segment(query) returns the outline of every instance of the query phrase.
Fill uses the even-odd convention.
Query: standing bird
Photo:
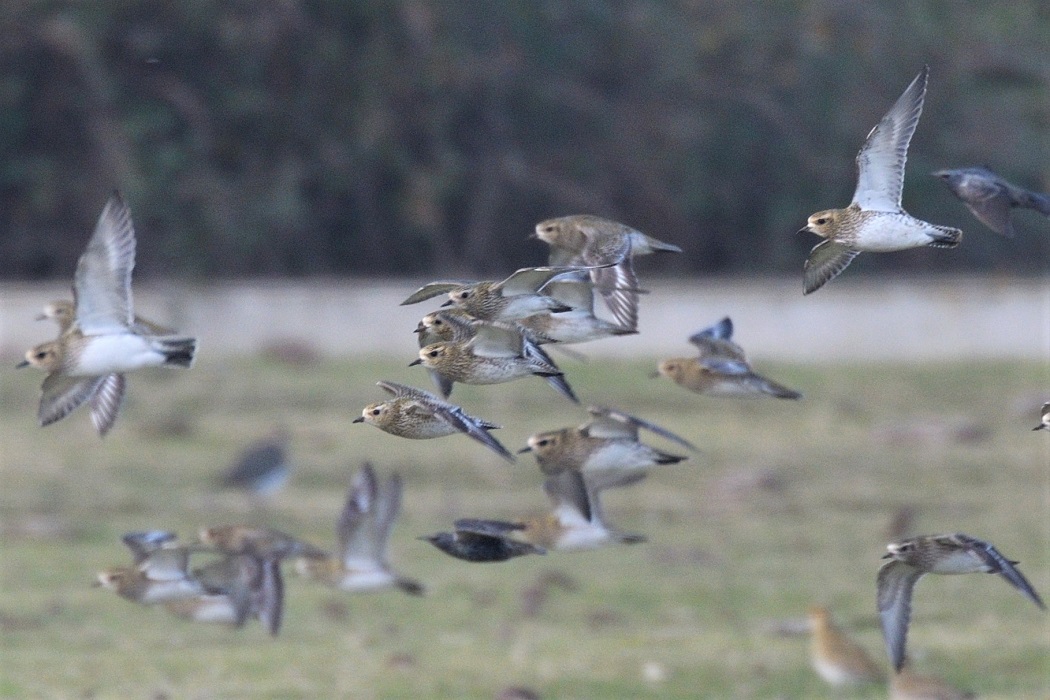
[[[738,398],[757,398],[768,396],[785,399],[801,399],[802,394],[754,373],[742,348],[731,340],[733,326],[730,318],[726,317],[716,324],[693,335],[688,340],[699,349],[699,356],[691,358],[673,358],[662,361],[653,377],[663,375],[682,387],[695,392],[712,396]]]
[[[1021,592],[1041,609],[1047,609],[1029,582],[1015,566],[1018,562],[1008,560],[992,544],[960,533],[953,534],[916,537],[887,545],[888,553],[882,557],[890,560],[880,568],[877,577],[877,601],[881,624],[890,660],[894,670],[899,671],[904,663],[906,637],[910,616],[912,592],[916,582],[927,573],[942,574],[997,573]]]
[[[867,652],[859,645],[845,634],[832,620],[829,611],[824,606],[813,606],[809,611],[811,638],[811,646],[810,655],[813,668],[822,679],[833,686],[845,686],[879,682],[883,680],[883,674]]]
[[[488,520],[469,520],[476,528],[502,532],[511,540],[528,544],[547,550],[573,551],[594,549],[613,543],[633,544],[646,542],[644,535],[623,533],[611,528],[605,523],[600,501],[600,490],[591,485],[580,471],[566,471],[545,479],[543,487],[553,506],[552,512],[546,515],[515,522]]]
[[[920,118],[927,86],[928,66],[924,67],[878,124],[872,129],[857,156],[858,182],[851,204],[847,208],[820,211],[810,216],[807,225],[799,231],[813,233],[826,239],[813,248],[804,268],[804,292],[809,295],[841,273],[861,251],[888,252],[923,246],[952,248],[959,244],[963,232],[954,228],[931,224],[913,217],[902,209],[901,203],[907,148]]]
[[[467,414],[460,407],[447,402],[426,391],[387,381],[381,380],[376,384],[395,397],[386,401],[370,404],[362,410],[362,415],[351,422],[370,424],[389,434],[410,439],[428,439],[463,433],[491,449],[505,459],[514,463],[515,457],[488,432],[501,426]]]
[[[43,383],[38,416],[41,427],[63,418],[86,401],[90,402],[92,421],[98,433],[104,436],[114,424],[125,390],[124,373],[151,366],[188,367],[192,365],[197,345],[196,338],[151,335],[135,324],[131,292],[131,282],[136,242],[129,210],[118,193],[114,193],[105,206],[86,249],[79,259],[73,285],[75,304],[74,322],[57,340],[39,345],[28,351],[25,359],[18,367],[32,365],[49,372]]]
[[[288,481],[290,469],[288,451],[291,435],[286,426],[276,426],[269,435],[250,444],[241,452],[236,461],[220,478],[220,485],[225,488],[239,489],[262,496],[269,496],[280,490]]]
[[[641,292],[632,262],[632,257],[659,252],[683,252],[678,246],[660,241],[621,223],[591,215],[572,215],[545,220],[536,225],[534,236],[551,246],[550,265],[584,265],[597,268],[590,271],[591,279],[620,327],[626,330],[638,330],[638,297]]]
[[[420,349],[419,356],[410,366],[421,364],[441,377],[443,394],[448,397],[454,382],[479,385],[503,383],[534,375],[545,377],[555,389],[575,403],[580,403],[560,370],[539,346],[519,329],[503,325],[477,322],[474,336],[467,340],[456,340],[432,343]]]
[[[1050,218],[1050,195],[1033,192],[1009,183],[997,174],[984,167],[970,167],[968,168],[939,170],[931,174],[945,182],[955,196],[962,201],[976,218],[996,233],[1009,238],[1015,236],[1010,213],[1013,208],[1030,208]]]
[[[485,281],[472,283],[454,282],[432,282],[415,291],[401,305],[414,304],[445,293],[450,297],[444,306],[455,306],[477,319],[487,321],[510,321],[544,311],[566,311],[570,308],[560,301],[543,293],[545,286],[558,276],[576,271],[577,267],[534,267],[519,269],[502,281]]]
[[[447,554],[456,558],[475,563],[501,562],[513,558],[530,554],[546,554],[544,549],[531,544],[512,540],[503,524],[493,526],[487,521],[468,519],[461,519],[454,522],[455,531],[451,533],[443,532],[418,538],[430,543]]]
[[[639,441],[640,429],[646,429],[692,450],[696,449],[690,442],[661,427],[615,409],[593,406],[588,408],[593,419],[579,426],[538,433],[529,437],[526,445],[519,453],[532,452],[542,472],[549,477],[568,471],[581,471],[590,478],[608,479],[614,481],[642,479],[652,467],[659,464],[675,464],[688,458],[658,450]]]
[[[1042,430],[1050,430],[1050,402],[1046,402],[1042,407],[1041,412],[1041,423],[1032,429],[1033,431]]]
[[[370,592],[396,588],[413,595],[423,595],[423,586],[416,581],[399,576],[389,566],[386,553],[393,525],[400,511],[403,484],[399,475],[393,473],[381,489],[371,464],[366,463],[355,475],[348,490],[345,504],[336,526],[338,554],[315,557],[299,557],[296,562],[296,570],[300,575],[348,592]]]

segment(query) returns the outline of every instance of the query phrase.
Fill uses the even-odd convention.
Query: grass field
[[[649,535],[647,544],[478,565],[453,560],[415,537],[446,528],[459,516],[512,518],[546,509],[539,472],[529,454],[512,467],[464,436],[409,442],[351,422],[364,404],[384,398],[373,382],[382,378],[428,387],[424,371],[405,367],[411,355],[393,360],[361,359],[300,365],[248,359],[221,366],[202,360],[192,371],[133,375],[122,417],[104,442],[93,434],[85,409],[44,430],[34,424],[40,374],[0,370],[0,563],[0,697],[194,698],[446,697],[493,698],[506,687],[527,686],[544,698],[756,698],[885,697],[881,686],[844,694],[827,688],[808,665],[808,638],[774,634],[777,623],[801,618],[811,603],[822,603],[885,666],[874,606],[874,582],[890,519],[901,506],[917,507],[915,534],[960,531],[990,540],[1015,560],[1044,597],[1050,596],[1050,435],[1032,432],[1040,403],[1050,397],[1050,372],[1046,364],[766,366],[757,369],[807,394],[804,401],[735,402],[698,396],[647,375],[654,363],[560,362],[583,401],[617,406],[689,437],[703,450],[682,464],[665,467],[638,486],[606,494],[606,513],[615,526]],[[382,476],[397,470],[406,478],[405,503],[390,551],[396,568],[428,586],[424,599],[393,592],[351,597],[298,579],[287,569],[285,626],[274,640],[257,623],[238,630],[184,622],[91,586],[96,571],[128,559],[118,536],[131,529],[166,528],[190,538],[200,525],[245,522],[275,526],[328,547],[348,477],[367,458]],[[909,647],[918,670],[940,675],[989,699],[1050,697],[1050,619],[996,576],[927,577],[918,585]],[[586,415],[537,379],[490,387],[457,386],[453,398],[471,413],[507,426],[496,435],[514,451],[534,432],[582,422]],[[295,469],[289,486],[261,510],[240,494],[216,492],[211,484],[242,446],[281,421],[292,429]],[[537,601],[536,588],[559,575],[572,585],[552,587]],[[679,449],[654,436],[645,440],[673,452]]]

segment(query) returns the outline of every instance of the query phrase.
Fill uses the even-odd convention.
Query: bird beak
[[[939,170],[931,173],[932,176],[940,178],[947,178],[949,174],[947,170]]]
[[[422,333],[425,329],[425,327],[421,320],[417,326],[417,328],[412,332],[416,333]]]
[[[450,299],[440,305],[442,308],[452,306],[454,302]]]
[[[660,377],[661,376],[659,370],[655,370],[655,371],[650,372],[648,376],[651,379],[655,379]]]
[[[41,313],[34,318],[34,320],[38,321],[42,320],[46,320],[48,317],[45,313]]]
[[[30,364],[28,360],[23,360],[14,367],[18,369],[29,366],[29,364]]]
[[[408,366],[414,366],[418,365],[422,363],[422,359],[420,358],[416,358],[416,359],[411,362],[410,362]]]
[[[880,558],[883,559],[889,559],[893,557],[893,553],[886,553]]]
[[[796,235],[804,233],[812,233],[812,232],[808,224],[806,226],[800,229],[796,232]]]
[[[353,422],[351,423],[360,423],[364,422],[364,416],[360,416],[351,421]]]
[[[525,446],[517,451],[517,454],[521,454],[532,451],[532,448],[529,446]]]

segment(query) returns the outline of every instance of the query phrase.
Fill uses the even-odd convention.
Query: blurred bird
[[[548,283],[559,276],[580,269],[575,267],[535,267],[519,269],[503,281],[487,281],[471,283],[441,281],[429,283],[417,290],[404,301],[402,305],[414,304],[446,293],[449,299],[444,306],[453,305],[477,319],[487,321],[510,321],[545,311],[567,311],[571,308],[542,292]]]
[[[1040,424],[1033,428],[1032,431],[1041,430],[1050,430],[1050,402],[1046,402],[1042,407],[1041,412],[1041,420]]]
[[[726,317],[716,324],[700,331],[690,337],[689,341],[697,347],[700,353],[698,357],[688,358],[674,358],[662,361],[653,377],[663,375],[682,387],[698,393],[720,397],[743,398],[757,398],[768,396],[785,399],[801,399],[801,394],[753,372],[742,348],[731,340],[733,326],[730,318]]]
[[[370,404],[362,410],[362,415],[351,422],[370,424],[390,434],[410,439],[428,439],[463,433],[491,449],[505,459],[514,463],[515,457],[488,432],[501,426],[467,414],[460,407],[444,401],[429,392],[388,381],[382,380],[376,384],[395,397],[389,400]]]
[[[594,549],[613,543],[634,544],[647,541],[643,535],[622,533],[605,525],[598,489],[588,485],[584,475],[578,471],[566,471],[547,478],[544,483],[544,490],[552,502],[553,510],[550,514],[516,522],[489,520],[471,520],[472,527],[505,534],[508,538],[548,550],[572,551]]]
[[[846,686],[883,681],[883,674],[866,651],[834,624],[828,610],[821,606],[813,606],[809,611],[811,638],[811,662],[814,669],[823,680],[834,686]]]
[[[373,592],[395,587],[411,595],[423,595],[423,586],[416,581],[399,576],[391,568],[387,561],[387,551],[390,535],[401,506],[402,482],[399,475],[392,474],[381,490],[371,464],[365,463],[355,476],[349,488],[345,504],[336,526],[337,556],[327,555],[319,557],[299,557],[296,562],[296,569],[300,575],[339,589],[352,592]]]
[[[223,557],[193,571],[194,577],[200,581],[206,592],[198,596],[166,603],[165,607],[174,615],[200,622],[226,623],[239,628],[250,618],[260,619],[273,637],[279,633],[283,617],[284,587],[279,558],[260,558],[250,554],[238,554]]]
[[[70,300],[55,300],[45,305],[41,313],[34,320],[52,320],[58,325],[60,335],[68,331],[73,325],[75,321],[75,303]],[[135,332],[144,335],[167,336],[176,334],[176,330],[157,324],[135,314],[133,318],[132,327]]]
[[[976,696],[971,692],[963,691],[952,686],[942,679],[933,676],[916,674],[912,671],[907,658],[898,673],[891,676],[889,686],[889,700],[968,700]]]
[[[288,480],[291,466],[288,457],[288,448],[291,438],[291,432],[282,425],[276,427],[265,437],[253,442],[243,449],[235,462],[220,478],[220,485],[225,488],[240,489],[263,497],[272,495],[284,487]]]
[[[171,600],[195,596],[205,592],[200,583],[187,572],[189,549],[174,544],[175,534],[165,531],[127,533],[123,539],[133,554],[134,565],[110,568],[97,573],[97,584],[113,591],[125,599],[147,605],[162,603]]]
[[[916,537],[887,545],[888,553],[882,557],[890,560],[880,568],[877,578],[877,600],[881,623],[889,657],[894,669],[899,672],[904,660],[906,636],[910,617],[912,591],[916,582],[926,573],[943,574],[989,573],[999,574],[1044,611],[1045,605],[1027,580],[1015,566],[1018,562],[1007,560],[992,544],[960,533],[953,534]]]
[[[555,342],[565,344],[582,343],[613,336],[636,334],[637,329],[625,328],[595,316],[594,311],[594,299],[592,283],[586,277],[580,278],[573,276],[551,281],[545,289],[550,296],[565,303],[570,309],[566,311],[554,311],[532,315],[519,320],[519,324],[547,342]]]
[[[619,326],[626,330],[638,330],[638,296],[641,291],[632,264],[632,257],[658,252],[682,252],[678,246],[660,241],[621,223],[591,215],[571,215],[546,220],[537,224],[534,236],[551,246],[550,265],[584,265],[594,267],[590,272],[594,287],[602,296]]]
[[[924,67],[869,135],[857,156],[858,182],[851,204],[847,208],[820,211],[811,215],[803,230],[827,239],[813,248],[804,268],[804,292],[808,294],[818,289],[841,273],[861,251],[887,252],[925,246],[953,248],[959,244],[963,233],[959,229],[927,223],[911,216],[900,207],[907,150],[922,111],[927,84],[928,66]]]
[[[541,348],[515,328],[502,325],[479,323],[474,336],[466,341],[450,341],[433,343],[421,349],[418,357],[409,366],[421,364],[439,374],[448,387],[442,392],[447,398],[454,382],[479,385],[503,383],[532,375],[543,376],[560,393],[578,404],[577,399],[562,373]]]
[[[484,521],[469,519],[461,519],[454,523],[455,532],[443,532],[418,538],[432,544],[449,555],[466,561],[478,563],[504,561],[516,557],[531,554],[545,554],[546,550],[531,544],[511,540],[504,526],[490,526]]]
[[[191,367],[198,342],[194,338],[143,334],[134,324],[131,291],[131,279],[135,253],[135,237],[129,210],[119,195],[115,192],[106,204],[86,249],[79,259],[73,285],[75,304],[74,322],[57,340],[41,344],[29,350],[19,367],[32,365],[49,373],[43,383],[38,418],[43,427],[63,418],[86,401],[90,404],[92,421],[98,433],[104,436],[114,424],[125,390],[124,373],[151,366]]]
[[[582,471],[589,475],[604,474],[606,479],[641,479],[654,465],[678,463],[688,458],[663,452],[638,441],[640,429],[646,429],[692,450],[696,449],[690,442],[661,427],[620,411],[604,407],[592,406],[587,408],[593,419],[579,426],[538,433],[529,437],[526,445],[519,453],[532,452],[541,470],[545,475],[552,476],[567,471]]]
[[[981,167],[939,170],[931,174],[942,180],[967,207],[975,217],[996,233],[1009,238],[1015,236],[1011,218],[1011,210],[1018,207],[1032,209],[1050,218],[1050,195],[1030,191],[1012,184],[987,168]]]
[[[224,554],[231,555],[249,554],[263,560],[273,558],[280,559],[303,556],[320,557],[326,556],[326,552],[310,544],[272,528],[241,525],[227,525],[223,526],[200,528],[198,535],[198,543],[216,549]]]

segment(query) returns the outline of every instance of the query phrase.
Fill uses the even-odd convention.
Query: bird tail
[[[1033,209],[1046,216],[1050,217],[1050,195],[1027,191],[1025,191],[1021,198],[1021,206]]]
[[[764,379],[760,384],[760,388],[762,392],[774,397],[784,399],[797,400],[802,398],[802,394],[768,379]]]
[[[196,338],[180,337],[158,337],[153,340],[154,348],[165,356],[164,365],[187,368],[191,367],[194,361],[198,342]]]
[[[962,237],[962,231],[958,229],[940,225],[934,227],[937,233],[931,234],[932,240],[926,245],[939,248],[954,248],[960,244]]]

